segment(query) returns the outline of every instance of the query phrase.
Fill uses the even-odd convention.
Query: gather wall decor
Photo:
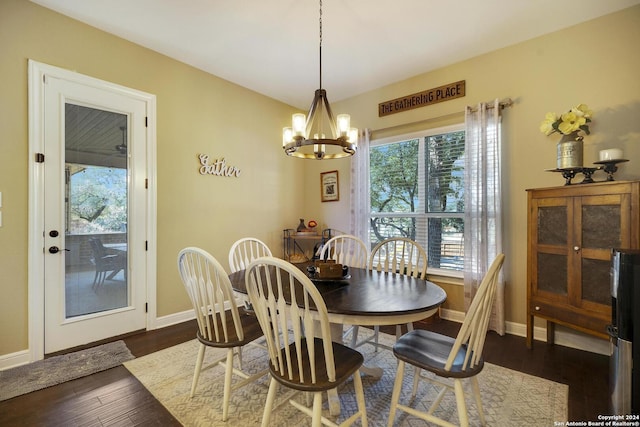
[[[226,177],[239,177],[241,173],[240,169],[234,166],[227,165],[225,158],[215,159],[210,160],[208,154],[197,154],[200,161],[199,173],[202,175],[210,175]]]
[[[466,81],[462,80],[410,95],[379,103],[378,109],[380,117],[405,111],[437,103],[454,99],[465,96],[466,86]]]

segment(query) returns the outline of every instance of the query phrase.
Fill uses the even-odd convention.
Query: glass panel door
[[[129,306],[130,293],[128,283],[128,189],[128,115],[67,103],[65,107],[65,248],[65,315],[67,319]]]
[[[32,82],[41,94],[42,116],[34,118],[42,125],[41,176],[35,185],[36,199],[40,203],[33,208],[36,216],[33,232],[42,237],[43,250],[33,256],[41,262],[42,284],[35,289],[34,298],[42,297],[44,315],[42,323],[34,317],[34,328],[43,327],[43,355],[120,335],[145,328],[147,317],[148,236],[150,215],[147,185],[149,163],[148,148],[153,135],[148,126],[150,113],[154,113],[154,96],[68,71],[40,64],[33,74],[47,70]]]

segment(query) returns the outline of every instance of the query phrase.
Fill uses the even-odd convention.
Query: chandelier
[[[300,158],[321,160],[341,158],[353,155],[357,150],[358,128],[350,128],[350,116],[346,114],[340,114],[334,119],[325,91],[322,87],[322,0],[320,0],[319,23],[319,62],[320,66],[319,81],[319,87],[316,91],[307,116],[301,113],[293,114],[291,127],[285,127],[283,131],[283,149],[287,155]],[[327,137],[327,133],[330,129],[332,138]]]

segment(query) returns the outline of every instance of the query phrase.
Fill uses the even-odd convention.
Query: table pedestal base
[[[328,403],[330,414],[333,416],[339,415],[341,410],[340,405],[339,397],[336,389],[332,389],[327,392],[328,398]],[[330,323],[332,341],[343,344],[343,324]],[[363,365],[360,369],[360,373],[366,375],[371,376],[377,379],[381,378],[383,374],[383,369],[379,367],[370,367]]]

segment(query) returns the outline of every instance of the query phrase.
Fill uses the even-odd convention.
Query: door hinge
[[[148,179],[145,179],[145,189],[148,189]]]
[[[148,313],[148,303],[145,303],[145,313]]]
[[[44,163],[44,161],[45,157],[43,153],[36,153],[35,157],[35,161],[38,163]]]
[[[145,241],[145,251],[148,251],[148,241]]]
[[[148,117],[145,117],[145,127],[148,127]]]

